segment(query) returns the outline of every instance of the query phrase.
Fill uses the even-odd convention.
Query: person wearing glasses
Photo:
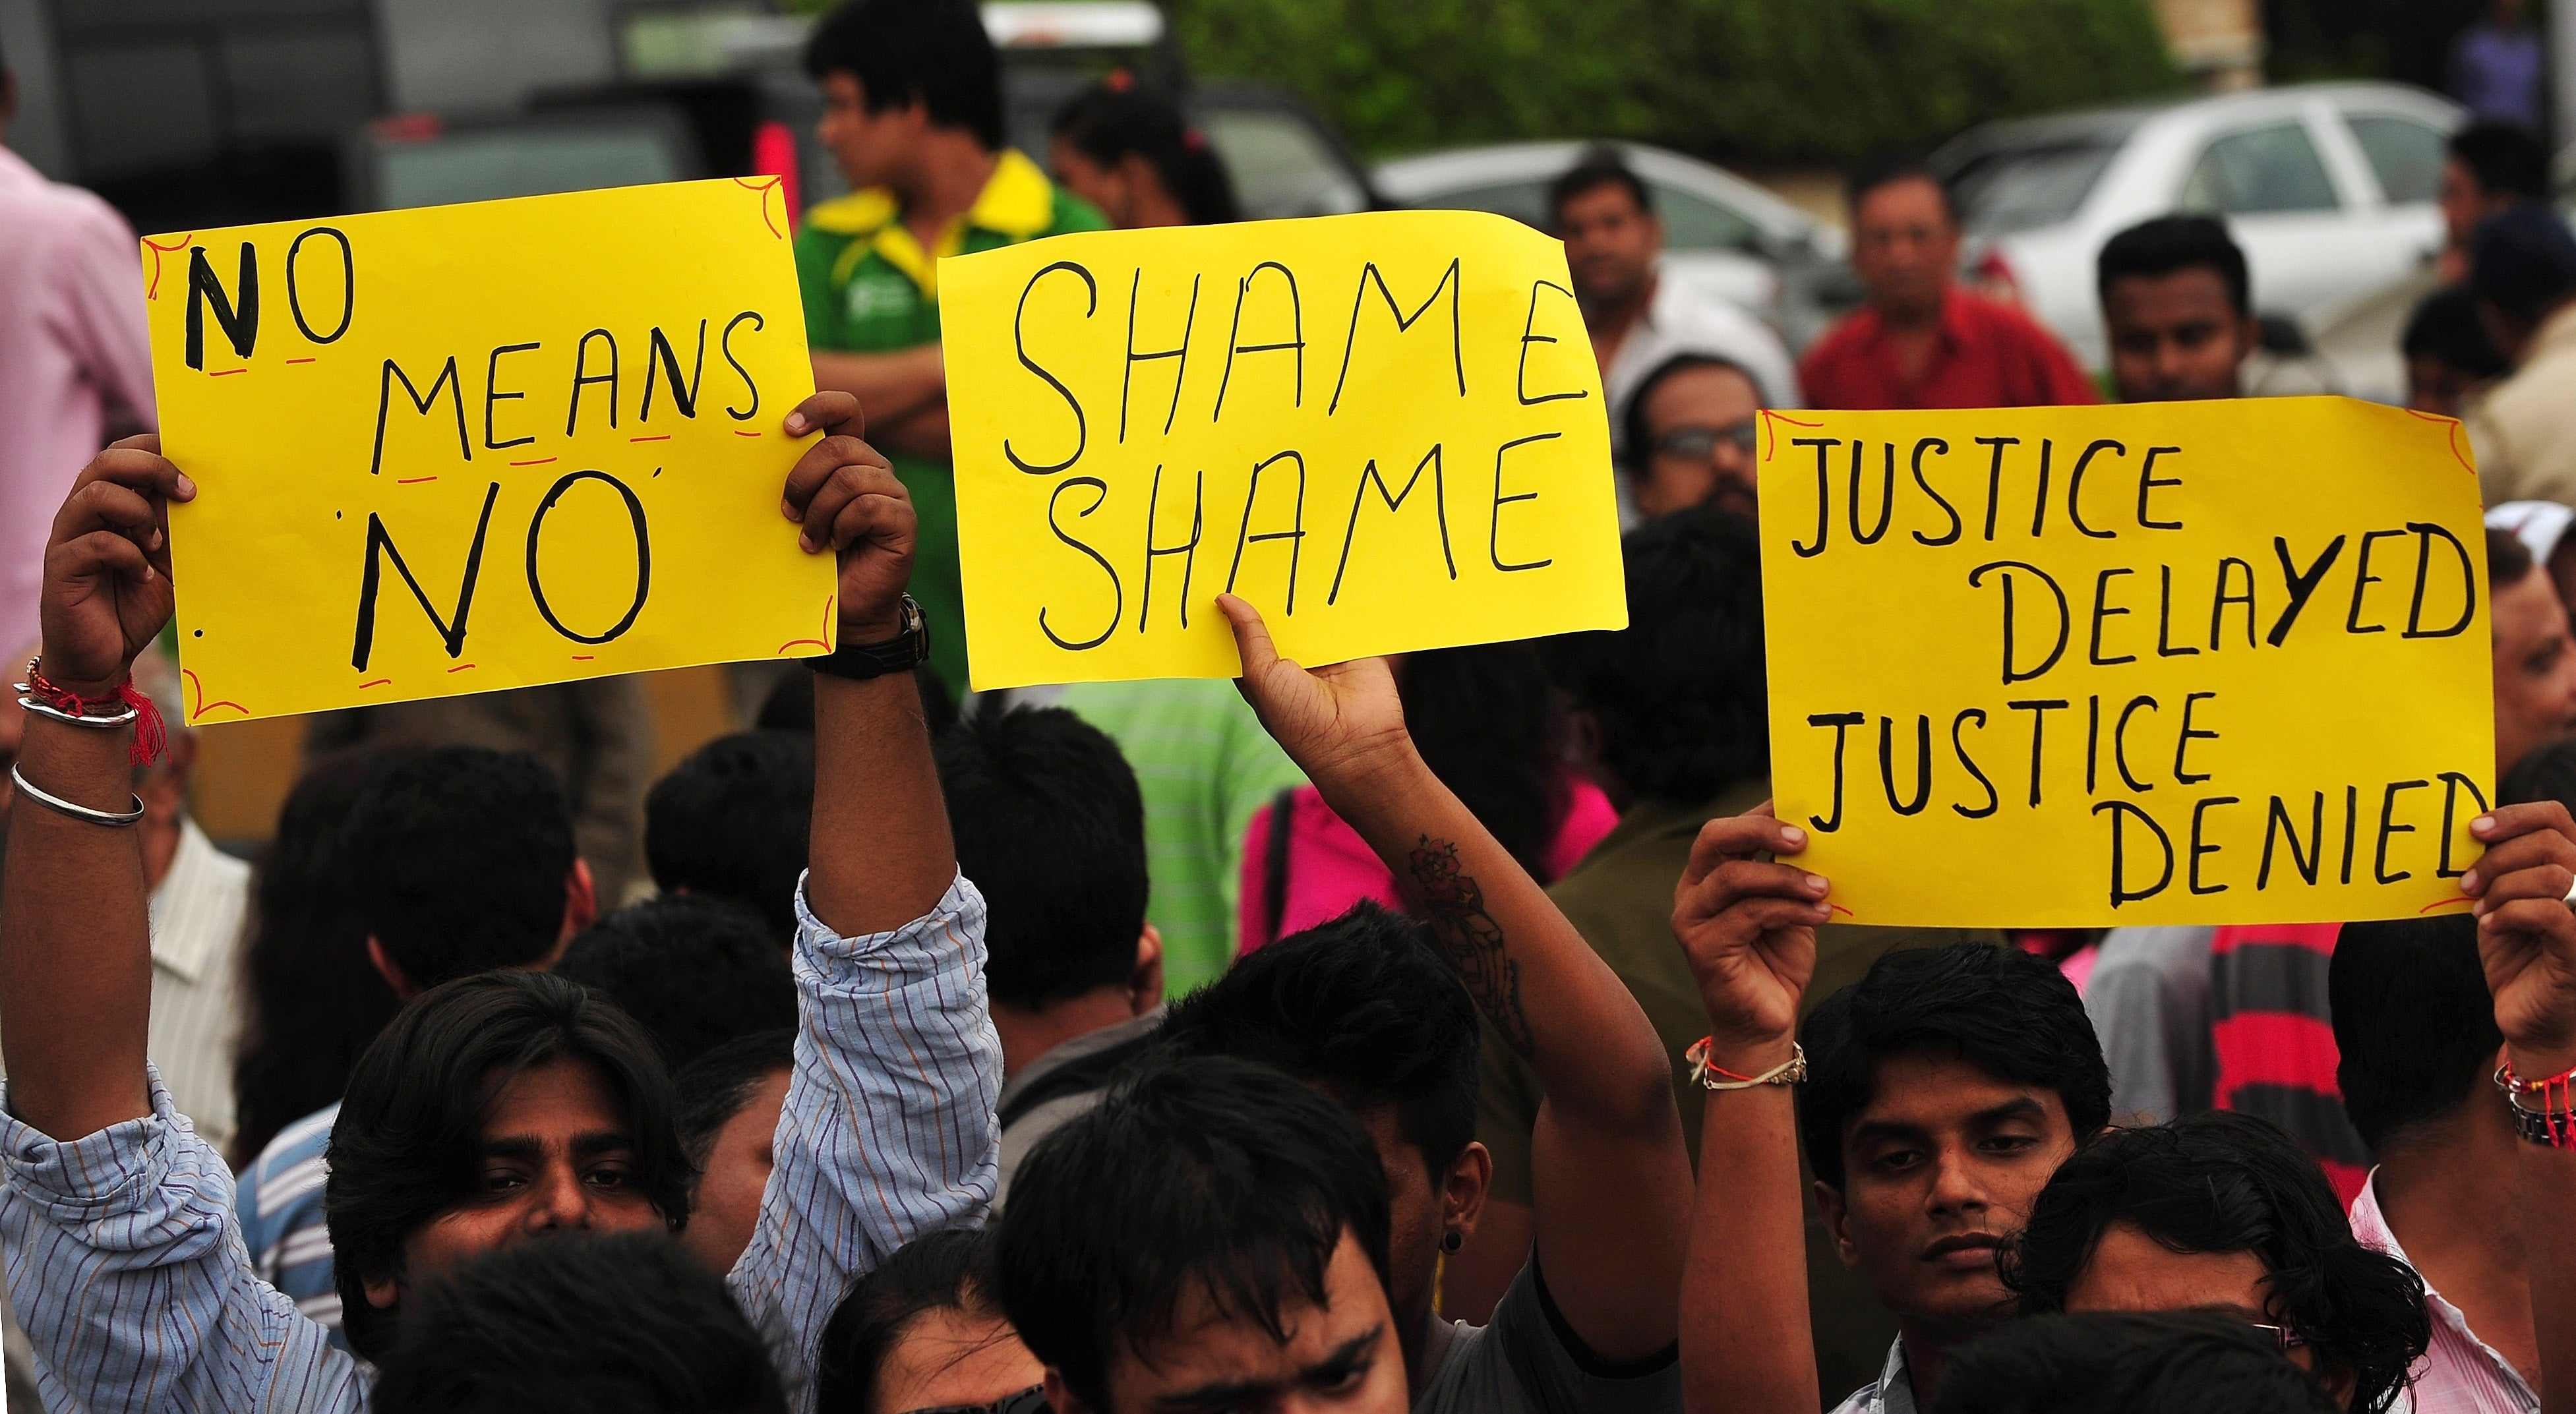
[[[1755,515],[1759,411],[1764,405],[1754,378],[1738,363],[1708,354],[1685,352],[1669,357],[1646,374],[1624,410],[1623,501],[1635,514],[1622,520],[1649,519],[1704,504],[1747,516]]]

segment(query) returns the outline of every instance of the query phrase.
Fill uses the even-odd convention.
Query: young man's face
[[[531,1239],[575,1232],[628,1232],[668,1227],[648,1199],[639,1180],[635,1145],[623,1110],[595,1066],[566,1058],[526,1070],[502,1086],[484,1124],[477,1191],[409,1236],[405,1243],[406,1275],[368,1280],[367,1300],[381,1310],[396,1305],[405,1283],[447,1272],[469,1258]]]
[[[861,83],[854,74],[836,71],[823,79],[825,109],[818,125],[818,139],[833,155],[844,177],[855,190],[897,184],[903,176],[927,121],[926,109],[919,102],[869,113]]]
[[[783,1066],[762,1079],[745,1105],[717,1131],[693,1196],[690,1221],[682,1243],[719,1274],[729,1272],[753,1236],[763,1192],[773,1166],[772,1146],[791,1072]]]
[[[1470,1143],[1435,1186],[1424,1152],[1405,1135],[1400,1109],[1390,1104],[1354,1111],[1377,1149],[1387,1178],[1390,1201],[1390,1283],[1399,1332],[1407,1342],[1419,1338],[1427,1325],[1444,1234],[1454,1229],[1464,1237],[1472,1234],[1491,1175],[1491,1157],[1481,1144]]]
[[[1654,275],[1656,257],[1663,243],[1659,219],[1641,207],[1624,184],[1613,181],[1594,186],[1567,199],[1557,210],[1556,219],[1578,300],[1588,307],[1617,306],[1638,298]]]
[[[1891,310],[1925,313],[1937,307],[1952,278],[1959,256],[1959,233],[1938,187],[1928,179],[1916,177],[1889,182],[1866,192],[1853,213],[1852,265],[1875,305]]]
[[[2235,311],[2222,275],[2207,266],[2192,266],[2160,276],[2131,276],[2114,279],[2102,298],[2113,379],[2122,401],[2139,402],[2230,398],[2241,396],[2240,367],[2256,345],[2256,321]]]
[[[877,1375],[873,1408],[887,1412],[986,1407],[1044,1382],[1044,1369],[1007,1320],[948,1307],[927,1311],[904,1328],[886,1355]]]
[[[1880,1301],[1902,1317],[1967,1333],[1992,1324],[2012,1301],[1996,1270],[1996,1249],[2022,1227],[2034,1199],[2076,1144],[2062,1101],[2054,1090],[2002,1081],[1955,1057],[1916,1054],[1887,1057],[1876,1062],[1872,1099],[1844,1128],[1844,1186],[1815,1185],[1817,1198],[1845,1265],[1865,1274]]]
[[[1325,1304],[1291,1307],[1281,1312],[1288,1339],[1276,1342],[1253,1315],[1221,1307],[1202,1283],[1191,1287],[1178,1305],[1171,1331],[1143,1357],[1130,1349],[1117,1351],[1107,1372],[1109,1409],[1093,1411],[1076,1399],[1052,1371],[1047,1380],[1049,1402],[1064,1414],[1218,1414],[1222,1411],[1259,1411],[1263,1414],[1405,1414],[1410,1401],[1403,1357],[1383,1286],[1357,1238],[1346,1230],[1327,1268]]]
[[[2273,1309],[2273,1277],[2260,1254],[2248,1251],[2220,1253],[2178,1252],[2164,1246],[2135,1224],[2117,1220],[2104,1229],[2087,1264],[2066,1294],[2068,1311],[2153,1313],[2192,1310],[2217,1310],[2254,1324],[2281,1325],[2280,1317]],[[2349,1396],[2353,1380],[2347,1372],[2328,1372],[2323,1381],[2339,1404]],[[2314,1347],[2302,1341],[2284,1352],[2299,1367],[2317,1373]]]
[[[2536,566],[2516,582],[2494,588],[2491,594],[2497,770],[2500,775],[2532,750],[2576,728],[2576,642],[2571,642],[2569,618],[2550,575]]]
[[[1634,494],[1638,512],[1649,518],[1705,503],[1749,517],[1757,513],[1754,437],[1760,400],[1746,376],[1730,368],[1698,365],[1667,375],[1652,388],[1645,406],[1645,422],[1652,445],[1642,450],[1645,473],[1636,480]]]

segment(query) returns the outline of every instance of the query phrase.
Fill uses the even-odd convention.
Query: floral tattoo
[[[1460,872],[1456,843],[1423,835],[1409,857],[1409,871],[1424,904],[1434,938],[1457,971],[1471,996],[1516,1052],[1526,1058],[1533,1046],[1520,998],[1517,963],[1507,957],[1504,931],[1488,912],[1477,880]]]

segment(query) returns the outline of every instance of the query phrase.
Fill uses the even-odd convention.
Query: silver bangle
[[[140,822],[146,812],[139,795],[132,796],[133,808],[125,813],[97,810],[53,796],[30,783],[16,764],[10,766],[10,774],[17,790],[37,804],[70,818],[110,828],[130,827]]]
[[[128,706],[118,714],[107,716],[93,716],[65,711],[42,699],[23,694],[17,699],[20,707],[28,712],[70,725],[94,729],[109,729],[135,722],[139,714],[136,708]]]

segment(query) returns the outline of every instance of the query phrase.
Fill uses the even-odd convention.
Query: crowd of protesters
[[[39,255],[0,254],[0,340],[54,354],[0,365],[1,633],[29,682],[0,706],[7,853],[0,877],[0,1234],[21,1373],[48,1410],[860,1410],[880,1414],[1286,1411],[2536,1411],[2576,1386],[2576,1118],[2575,404],[2576,240],[2539,200],[2548,164],[2528,133],[2483,121],[2453,139],[2445,272],[2403,336],[2413,404],[2469,422],[2486,486],[2499,806],[2476,819],[2468,912],[2394,923],[2016,935],[1835,925],[1800,829],[1771,816],[1754,446],[1763,407],[1930,408],[2242,397],[2259,340],[2246,259],[2217,219],[2171,215],[2119,233],[2099,255],[2107,388],[2029,317],[1961,286],[1956,213],[1923,167],[1872,165],[1848,189],[1862,306],[1794,362],[1762,323],[1660,275],[1654,194],[1610,149],[1585,155],[1548,194],[1606,388],[1623,507],[1627,629],[1306,668],[1279,657],[1255,608],[1222,596],[1244,675],[967,700],[935,258],[1082,230],[1234,220],[1226,169],[1171,100],[1120,77],[1061,112],[1045,170],[1003,142],[998,59],[964,0],[847,0],[806,51],[851,194],[808,211],[795,247],[818,389],[782,421],[811,444],[780,488],[807,552],[837,559],[841,647],[650,785],[631,682],[462,698],[323,722],[254,868],[219,852],[186,813],[196,742],[175,707],[167,508],[201,493],[144,428],[154,420],[128,236],[107,208],[0,155],[0,228],[45,234]]]

